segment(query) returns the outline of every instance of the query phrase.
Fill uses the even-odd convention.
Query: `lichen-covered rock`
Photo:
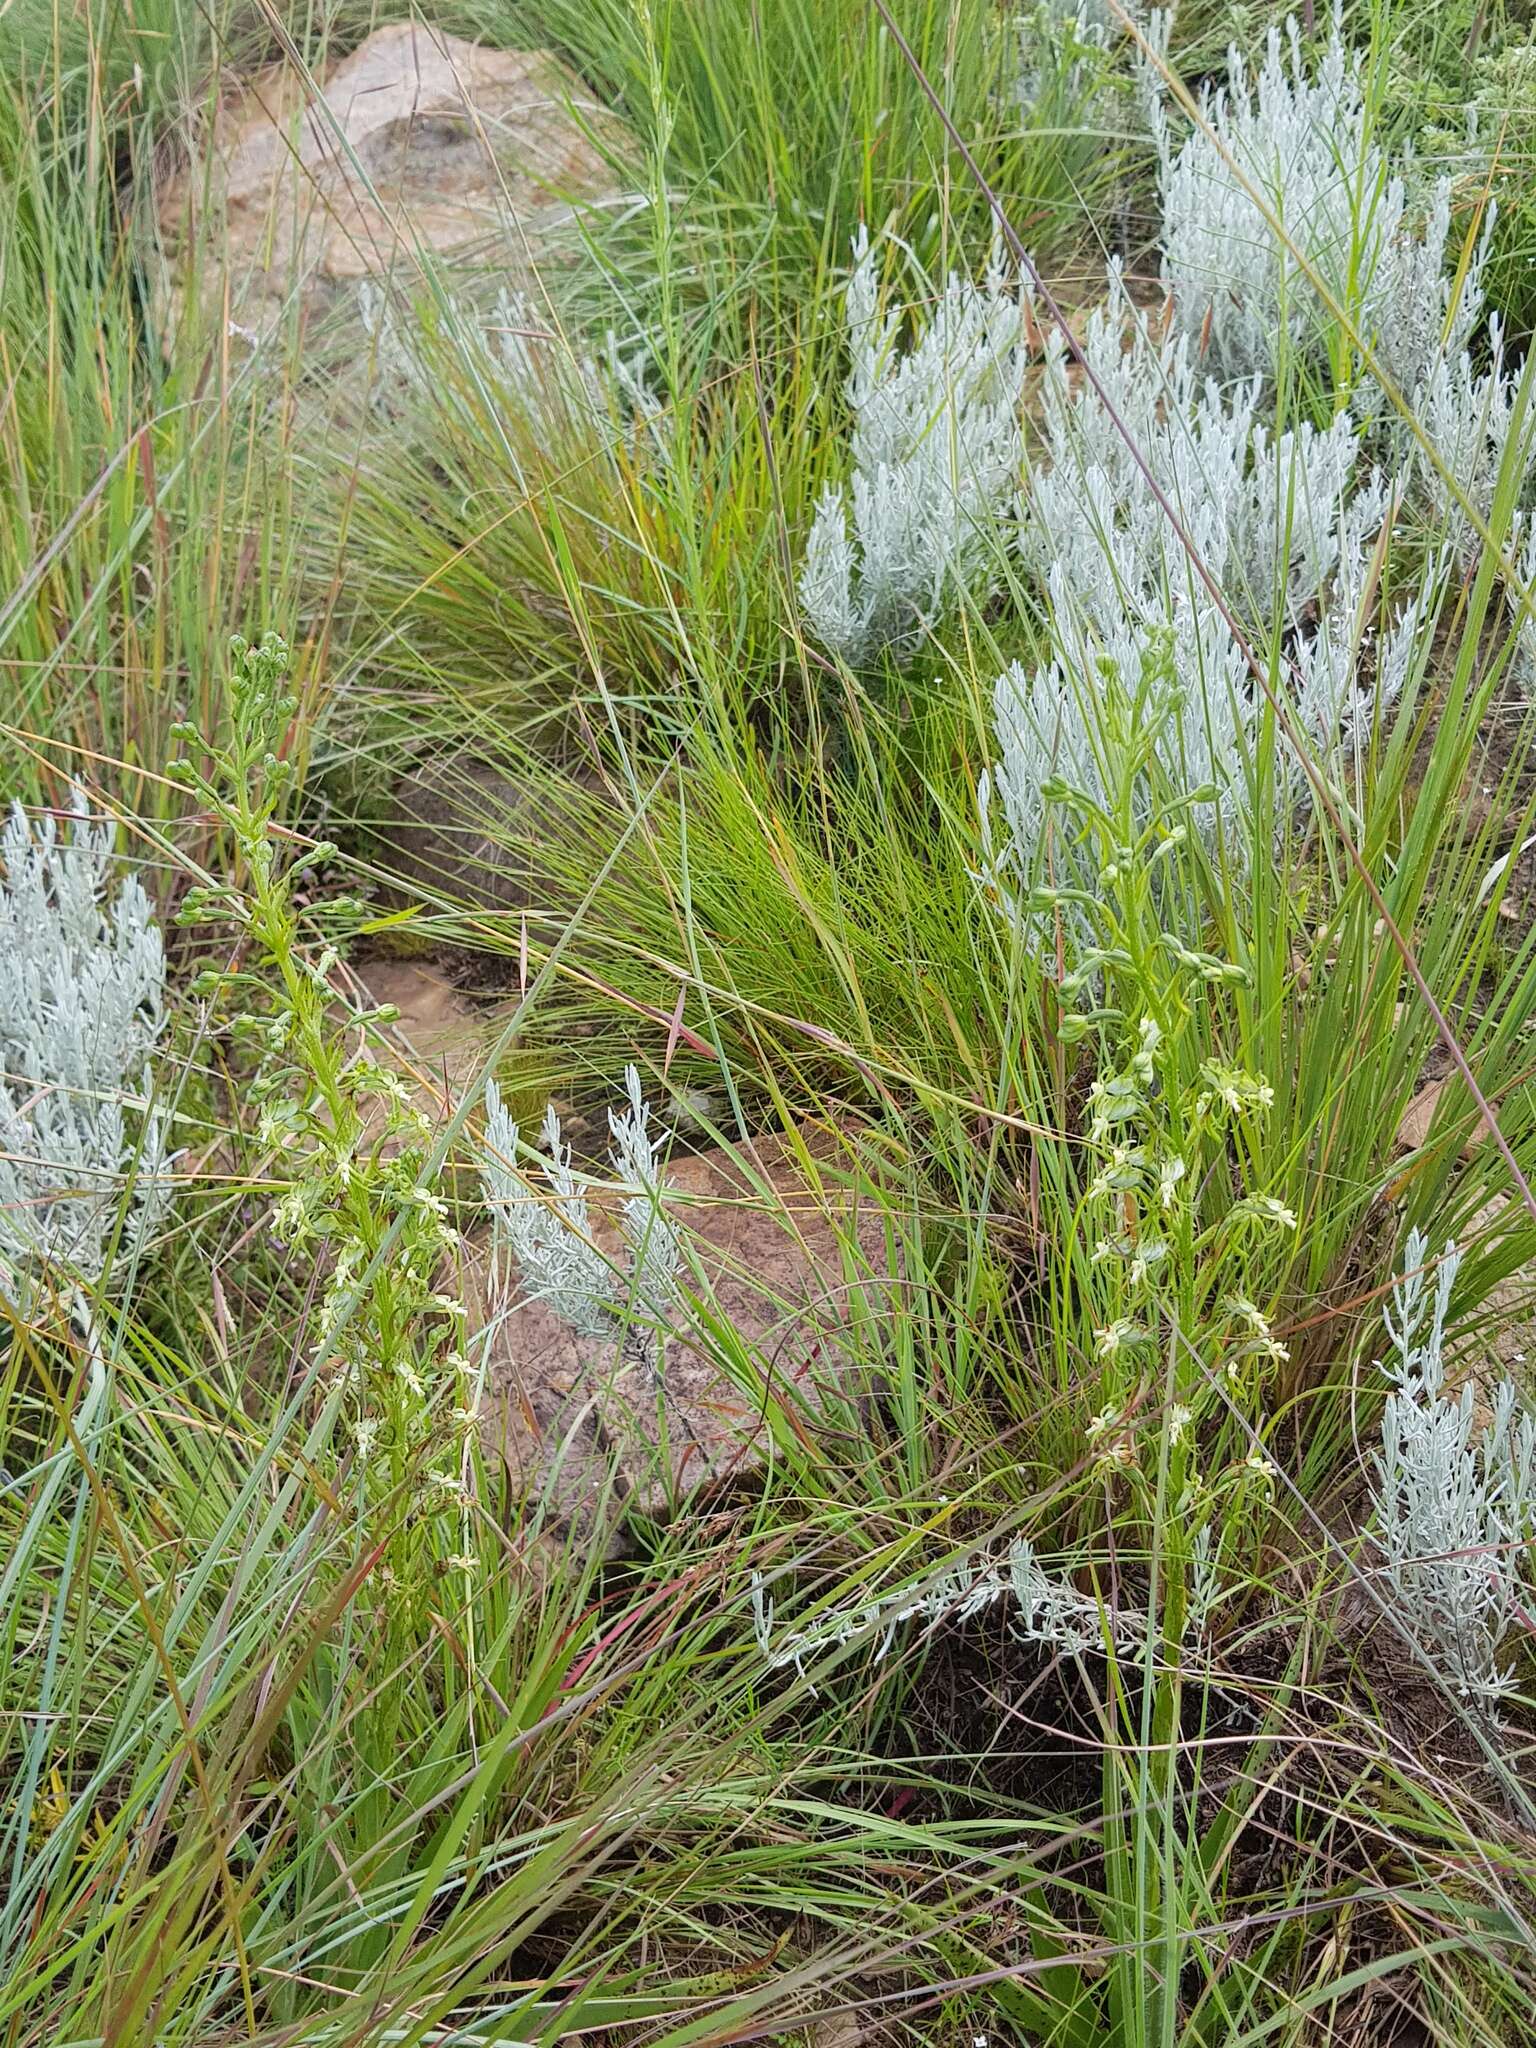
[[[498,272],[525,272],[578,205],[612,192],[611,172],[592,136],[612,118],[591,103],[579,81],[547,51],[501,51],[463,40],[420,23],[399,23],[379,30],[324,74],[318,99],[294,66],[275,64],[246,79],[220,106],[205,147],[163,182],[155,203],[163,263],[155,298],[163,340],[182,318],[193,250],[205,314],[221,319],[228,285],[228,317],[237,336],[270,332],[296,289],[307,312],[327,312],[363,279],[410,272],[418,249],[456,258],[493,244]]]

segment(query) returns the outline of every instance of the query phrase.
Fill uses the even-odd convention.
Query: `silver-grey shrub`
[[[111,827],[91,822],[85,793],[76,788],[67,833],[48,815],[31,824],[20,804],[14,804],[0,840],[4,879],[0,887],[0,1284],[12,1299],[27,1297],[44,1276],[92,1289],[106,1279],[113,1241],[121,1226],[120,1263],[131,1263],[163,1215],[169,1195],[165,1110],[151,1102],[152,1058],[165,1023],[165,965],[161,936],[146,893],[131,875],[115,888]]]
[[[1204,566],[1252,628],[1278,618],[1291,627],[1334,585],[1356,593],[1388,500],[1385,482],[1364,456],[1360,430],[1346,411],[1321,430],[1306,422],[1275,436],[1265,421],[1264,386],[1257,374],[1223,387],[1198,363],[1190,339],[1131,304],[1117,269],[1111,266],[1106,297],[1088,320],[1082,345],[1093,386],[1075,377],[1060,330],[1047,335],[1041,391],[1043,442],[1021,540],[1023,560],[1042,574],[1057,566],[1097,620],[1106,620],[1121,606],[1138,616],[1166,616],[1172,593],[1190,582],[1189,553],[1158,495],[1160,491]]]
[[[1517,1415],[1517,1389],[1506,1376],[1493,1391],[1486,1424],[1478,1430],[1477,1389],[1469,1376],[1456,1388],[1447,1387],[1444,1351],[1450,1299],[1460,1261],[1455,1244],[1446,1245],[1431,1286],[1425,1270],[1431,1262],[1426,1239],[1417,1229],[1407,1241],[1403,1273],[1385,1318],[1395,1355],[1382,1367],[1393,1384],[1384,1409],[1375,1501],[1376,1536],[1400,1617],[1428,1656],[1463,1695],[1494,1700],[1511,1689],[1511,1676],[1499,1653],[1522,1609],[1522,1566],[1536,1511],[1536,1417]]]
[[[1372,376],[1352,369],[1348,392],[1354,414],[1394,464],[1416,472],[1429,510],[1464,548],[1476,539],[1458,504],[1458,489],[1485,520],[1514,419],[1516,377],[1508,371],[1498,316],[1487,316],[1483,279],[1496,209],[1485,208],[1482,230],[1465,263],[1452,233],[1452,178],[1422,183],[1409,159],[1393,160],[1374,137],[1359,55],[1346,50],[1337,16],[1322,55],[1309,70],[1294,17],[1268,33],[1265,61],[1252,79],[1236,47],[1229,54],[1229,84],[1201,95],[1202,120],[1177,147],[1163,103],[1155,109],[1163,204],[1163,274],[1177,328],[1198,341],[1205,361],[1222,373],[1274,377],[1283,348],[1304,354],[1325,352],[1333,317],[1286,240],[1295,247],[1357,329],[1376,366],[1406,402],[1440,458],[1442,469],[1427,460]],[[1251,186],[1285,232],[1278,235],[1245,185]]]
[[[1003,1605],[1010,1610],[1011,1633],[1020,1641],[1037,1644],[1061,1656],[1078,1657],[1113,1646],[1137,1655],[1145,1654],[1148,1632],[1146,1611],[1129,1607],[1110,1609],[1092,1594],[1081,1592],[1065,1571],[1048,1572],[1028,1538],[1016,1537],[1000,1559],[968,1558],[897,1593],[823,1615],[808,1629],[774,1635],[774,1609],[760,1578],[754,1578],[752,1593],[755,1638],[769,1668],[792,1666],[804,1678],[806,1662],[856,1642],[873,1643],[877,1660],[887,1655],[910,1622],[924,1620],[958,1626]]]
[[[1414,475],[1418,500],[1448,545],[1470,569],[1482,547],[1481,528],[1491,522],[1501,490],[1512,508],[1504,548],[1520,583],[1530,590],[1536,563],[1536,419],[1521,401],[1522,371],[1508,363],[1500,318],[1491,314],[1478,351],[1466,346],[1436,354],[1412,394],[1412,411],[1435,459],[1396,421],[1385,439]],[[1536,688],[1536,623],[1528,614],[1516,585],[1506,581],[1506,596],[1513,627],[1512,668],[1516,681],[1529,697]]]
[[[799,594],[807,625],[825,647],[852,663],[867,661],[883,649],[907,652],[959,594],[984,597],[991,588],[1019,483],[1022,454],[1020,408],[1025,359],[1025,316],[1017,281],[1007,278],[995,261],[981,284],[953,275],[909,348],[900,344],[901,311],[881,312],[874,254],[862,230],[845,299],[851,364],[846,396],[853,419],[850,483],[828,486],[817,508],[799,576]]]
[[[1200,814],[1211,829],[1226,828],[1228,860],[1242,862],[1266,703],[1228,612],[1264,662],[1280,628],[1277,685],[1328,773],[1344,773],[1368,745],[1377,717],[1400,693],[1443,584],[1443,563],[1431,562],[1414,603],[1379,633],[1365,613],[1375,543],[1389,497],[1349,414],[1275,435],[1261,417],[1263,384],[1255,375],[1225,388],[1198,369],[1190,338],[1133,307],[1113,269],[1107,298],[1088,320],[1082,346],[1092,381],[1076,377],[1059,334],[1047,338],[1041,395],[1042,443],[1018,548],[1048,589],[1053,653],[1043,665],[1012,664],[996,682],[993,709],[999,756],[980,787],[989,879],[1010,893],[1039,870],[1045,815],[1043,784],[1058,776],[1100,802],[1105,794],[1103,691],[1151,689],[1141,721],[1156,728],[1158,757],[1174,794],[1210,785],[1217,799]],[[1301,767],[1282,749],[1277,826],[1307,794]],[[1194,568],[1191,549],[1223,593],[1221,603]]]
[[[683,1259],[682,1246],[663,1208],[662,1140],[653,1134],[637,1068],[627,1067],[625,1107],[610,1112],[611,1164],[620,1193],[619,1228],[630,1261],[627,1275],[596,1244],[588,1193],[598,1184],[575,1168],[554,1106],[547,1108],[542,1131],[547,1192],[535,1189],[516,1168],[521,1135],[493,1080],[486,1084],[486,1146],[480,1171],[498,1248],[509,1253],[528,1297],[544,1301],[578,1333],[592,1338],[616,1334],[626,1326],[626,1311],[636,1312],[655,1324],[665,1322],[676,1303],[676,1285]]]
[[[1447,261],[1451,224],[1449,179],[1416,197],[1409,169],[1392,161],[1376,140],[1359,56],[1345,48],[1338,16],[1317,64],[1308,66],[1295,17],[1270,30],[1256,77],[1234,45],[1226,87],[1205,87],[1199,98],[1200,123],[1177,142],[1165,105],[1153,104],[1163,207],[1163,274],[1180,328],[1201,340],[1212,366],[1228,374],[1272,373],[1283,349],[1310,355],[1327,350],[1332,314],[1306,272],[1309,268],[1354,322],[1381,368],[1410,396],[1441,353],[1454,359],[1467,344],[1482,312],[1481,248],[1459,283]]]
[[[1519,377],[1508,363],[1499,319],[1487,312],[1483,280],[1496,207],[1486,205],[1478,242],[1466,250],[1453,237],[1452,178],[1420,179],[1410,158],[1392,159],[1376,138],[1360,56],[1346,49],[1338,13],[1316,65],[1307,64],[1295,18],[1269,32],[1263,64],[1252,78],[1235,46],[1229,54],[1229,85],[1202,93],[1199,124],[1177,144],[1161,94],[1151,93],[1163,202],[1163,274],[1176,326],[1220,373],[1273,379],[1285,350],[1342,365],[1333,316],[1286,239],[1350,318],[1376,369],[1393,386],[1435,454],[1431,456],[1361,361],[1351,361],[1346,382],[1352,412],[1381,460],[1411,483],[1418,506],[1466,563],[1476,557],[1502,475],[1516,512],[1509,545],[1518,555],[1536,526],[1536,434],[1528,423],[1516,446]],[[1515,675],[1528,693],[1536,682],[1536,631],[1513,591]]]
[[[1120,29],[1105,0],[1036,0],[1033,6],[1015,13],[1006,26],[1018,54],[1010,95],[1025,119],[1052,102],[1074,109],[1084,105],[1107,73],[1110,48]]]

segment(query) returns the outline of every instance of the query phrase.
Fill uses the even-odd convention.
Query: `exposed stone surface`
[[[500,913],[527,908],[537,900],[540,874],[536,848],[542,843],[553,845],[568,837],[572,821],[570,802],[592,786],[592,778],[578,775],[561,781],[549,770],[537,780],[518,781],[501,769],[470,757],[438,757],[411,771],[396,788],[395,813],[384,831],[383,859],[390,872],[411,890],[472,909]]]
[[[653,1516],[667,1513],[698,1486],[751,1475],[772,1450],[764,1401],[722,1369],[697,1335],[680,1329],[666,1336],[659,1379],[645,1362],[623,1357],[615,1340],[579,1337],[543,1302],[520,1300],[497,1312],[486,1242],[475,1247],[467,1282],[472,1336],[491,1322],[487,1429],[525,1499],[543,1501],[556,1521],[590,1526],[613,1521],[623,1500]],[[836,1382],[847,1359],[846,1335],[854,1316],[880,1314],[894,1287],[879,1209],[828,1179],[820,1191],[811,1185],[786,1143],[760,1139],[755,1148],[758,1184],[722,1151],[677,1160],[667,1170],[668,1216],[689,1240],[706,1282],[686,1281],[736,1350],[764,1374],[791,1417],[779,1427],[813,1430],[823,1390]],[[593,1233],[601,1249],[617,1257],[618,1233],[596,1200]],[[844,1247],[853,1251],[853,1283],[844,1275]]]
[[[436,1126],[448,1122],[463,1096],[478,1081],[489,1047],[483,1020],[441,973],[425,962],[378,959],[359,963],[353,970],[364,1000],[373,1007],[394,1006],[400,1013],[398,1021],[382,1028],[389,1047],[418,1104]]]
[[[410,270],[417,247],[453,257],[494,240],[498,271],[524,271],[574,205],[612,190],[607,164],[582,125],[606,122],[574,76],[547,51],[496,51],[410,21],[380,29],[325,73],[320,104],[295,66],[275,64],[244,80],[220,105],[206,150],[167,179],[157,195],[156,214],[169,269],[156,294],[163,335],[182,314],[181,260],[211,226],[222,231],[224,262],[204,265],[209,310],[219,308],[228,279],[230,317],[237,331],[266,332],[279,317],[297,277],[306,308],[324,312],[362,278]]]
[[[1536,1273],[1528,1266],[1493,1284],[1477,1312],[1477,1327],[1487,1350],[1529,1396],[1536,1379]],[[1502,1193],[1476,1211],[1463,1233],[1466,1244],[1482,1246],[1489,1240],[1507,1234],[1512,1217],[1521,1229],[1525,1222],[1523,1207]],[[1485,1423],[1490,1412],[1487,1398],[1490,1382],[1486,1365],[1480,1372],[1476,1359],[1470,1367],[1478,1383],[1478,1422]]]
[[[1426,1084],[1414,1097],[1403,1114],[1396,1135],[1396,1142],[1400,1150],[1416,1151],[1426,1143],[1441,1095],[1457,1076],[1447,1075]],[[1460,1149],[1463,1157],[1470,1156],[1489,1135],[1489,1126],[1479,1112]]]

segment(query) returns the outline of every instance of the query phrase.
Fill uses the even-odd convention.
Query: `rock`
[[[478,1083],[489,1047],[482,1019],[444,976],[424,962],[378,959],[357,963],[352,970],[361,1000],[372,1007],[394,1006],[400,1013],[398,1020],[382,1029],[390,1054],[434,1127],[444,1125],[457,1109],[464,1094]]]
[[[1398,1150],[1415,1151],[1425,1145],[1441,1096],[1458,1076],[1447,1075],[1426,1085],[1414,1097],[1403,1114],[1396,1135]],[[1478,1112],[1475,1122],[1461,1144],[1462,1157],[1471,1156],[1489,1135],[1489,1126],[1482,1114]]]
[[[232,329],[249,337],[271,331],[296,285],[308,312],[325,312],[363,279],[412,269],[417,248],[452,257],[494,241],[498,272],[524,275],[576,206],[612,192],[611,174],[589,131],[613,124],[586,96],[578,79],[547,51],[500,51],[409,21],[380,29],[323,75],[321,104],[294,66],[276,64],[248,78],[220,105],[207,149],[163,182],[154,208],[168,273],[157,281],[157,310],[165,339],[182,316],[183,266],[196,250],[207,312],[221,318],[227,281]],[[207,261],[212,227],[223,229],[223,264]]]
[[[871,1197],[806,1176],[787,1141],[759,1140],[753,1148],[759,1185],[723,1150],[676,1160],[667,1170],[668,1216],[691,1243],[707,1285],[687,1277],[684,1284],[764,1375],[787,1419],[770,1425],[762,1393],[726,1372],[685,1317],[663,1343],[660,1375],[611,1339],[578,1336],[546,1303],[521,1300],[497,1313],[486,1239],[479,1240],[465,1277],[472,1339],[490,1324],[486,1426],[521,1498],[541,1502],[556,1521],[585,1529],[614,1520],[623,1503],[659,1518],[699,1488],[753,1475],[770,1456],[773,1426],[811,1438],[822,1400],[848,1363],[844,1334],[853,1314],[877,1312],[894,1287],[881,1212]],[[594,1239],[617,1259],[620,1241],[611,1214],[594,1198]],[[844,1245],[854,1251],[857,1275],[851,1290],[844,1277]]]
[[[520,780],[478,759],[451,756],[435,758],[404,776],[395,793],[394,815],[383,833],[383,865],[409,892],[484,912],[501,913],[529,908],[537,899],[540,877],[538,845],[568,845],[583,795],[596,786],[591,772],[563,778],[548,768],[539,777]]]
[[[809,2021],[806,2032],[807,2048],[858,2048],[869,2039],[871,2030],[860,2018],[847,2012]],[[971,2038],[975,2041],[981,2037],[973,2034]]]
[[[1531,1386],[1536,1365],[1536,1279],[1530,1267],[1522,1267],[1490,1287],[1478,1308],[1476,1327],[1485,1351],[1526,1390]],[[1474,1213],[1461,1236],[1468,1247],[1483,1249],[1509,1235],[1512,1229],[1524,1230],[1529,1222],[1522,1203],[1506,1194],[1497,1195]],[[1480,1426],[1487,1421],[1490,1411],[1491,1382],[1473,1366],[1452,1372],[1450,1379],[1453,1389],[1470,1370],[1478,1389],[1477,1419]]]

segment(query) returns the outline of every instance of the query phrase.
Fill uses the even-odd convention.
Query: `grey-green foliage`
[[[1377,634],[1368,599],[1375,546],[1390,494],[1347,411],[1319,430],[1308,421],[1277,435],[1265,424],[1262,381],[1256,374],[1224,387],[1200,370],[1190,338],[1133,307],[1113,267],[1106,301],[1090,316],[1081,346],[1092,380],[1078,380],[1059,333],[1048,336],[1042,378],[1042,436],[1018,548],[1051,597],[1052,659],[1032,668],[1015,661],[997,681],[993,710],[1000,755],[979,790],[984,832],[995,797],[1003,829],[986,847],[988,877],[1008,894],[1030,881],[1044,842],[1044,783],[1057,776],[1098,800],[1105,795],[1103,690],[1139,692],[1171,790],[1212,789],[1216,802],[1201,813],[1207,826],[1229,828],[1228,858],[1242,858],[1267,702],[1231,622],[1233,615],[1263,658],[1278,619],[1287,638],[1280,677],[1309,743],[1333,774],[1344,774],[1369,747],[1376,720],[1399,696],[1443,587],[1443,562],[1428,563],[1415,600]],[[1287,803],[1276,809],[1277,826],[1307,795],[1300,767],[1285,756],[1278,769]],[[1183,537],[1225,596],[1220,604],[1192,565]],[[1058,870],[1072,866],[1070,852],[1056,848]]]
[[[1020,542],[1023,559],[1043,577],[1060,564],[1070,584],[1105,622],[1120,608],[1136,616],[1166,613],[1169,591],[1188,583],[1191,573],[1179,532],[1151,486],[1155,481],[1209,571],[1253,629],[1278,612],[1289,630],[1314,609],[1325,588],[1340,580],[1354,596],[1389,496],[1383,477],[1364,458],[1359,428],[1346,410],[1320,430],[1306,420],[1276,435],[1269,426],[1262,380],[1255,374],[1224,386],[1211,376],[1186,333],[1165,331],[1157,319],[1133,305],[1117,267],[1109,267],[1107,296],[1088,318],[1081,346],[1093,381],[1079,379],[1059,328],[1046,334],[1041,386],[1042,444]]]
[[[1427,74],[1404,50],[1398,61],[1393,82],[1416,116],[1429,115],[1415,137],[1426,158],[1449,171],[1467,202],[1481,206],[1486,195],[1498,194],[1499,217],[1491,232],[1483,280],[1489,302],[1498,307],[1516,333],[1530,333],[1536,304],[1536,186],[1531,177],[1532,143],[1536,133],[1536,32],[1525,7],[1478,11],[1477,53],[1469,63],[1467,38],[1451,33],[1437,40],[1438,66]]]
[[[1152,96],[1163,205],[1163,274],[1178,331],[1197,340],[1208,364],[1224,372],[1273,380],[1285,354],[1343,365],[1331,302],[1347,314],[1376,367],[1407,403],[1437,461],[1389,404],[1382,385],[1351,359],[1346,379],[1350,407],[1368,442],[1393,472],[1409,479],[1425,511],[1464,560],[1475,558],[1501,476],[1510,476],[1515,512],[1509,535],[1519,559],[1536,560],[1536,434],[1520,429],[1519,372],[1509,361],[1499,316],[1488,312],[1486,287],[1497,208],[1488,201],[1474,243],[1453,235],[1452,177],[1422,178],[1410,157],[1393,157],[1379,142],[1361,56],[1346,47],[1338,15],[1320,55],[1309,63],[1295,19],[1269,31],[1263,63],[1253,76],[1234,46],[1228,86],[1201,94],[1201,123],[1176,143],[1166,108]],[[1528,690],[1536,671],[1536,631],[1513,592],[1516,676]]]
[[[592,1338],[613,1334],[622,1327],[626,1307],[657,1323],[664,1322],[674,1305],[683,1249],[662,1205],[662,1141],[653,1135],[637,1068],[627,1067],[625,1108],[610,1112],[611,1163],[621,1194],[619,1225],[631,1265],[627,1276],[597,1247],[588,1196],[593,1182],[574,1167],[557,1112],[550,1105],[543,1123],[545,1194],[533,1189],[515,1168],[521,1135],[492,1080],[486,1087],[487,1119],[482,1179],[499,1246],[510,1253],[528,1296],[545,1301],[578,1333]]]
[[[1023,450],[1019,408],[1025,359],[1025,316],[1017,280],[1006,278],[996,260],[981,284],[953,275],[908,348],[900,344],[901,312],[880,310],[875,258],[867,237],[861,231],[845,300],[851,362],[846,396],[853,419],[851,482],[828,486],[818,506],[803,560],[798,590],[807,623],[821,643],[850,662],[865,662],[884,650],[907,652],[958,596],[985,597],[1005,538],[1004,515],[1018,491]]]
[[[145,891],[131,875],[111,887],[115,867],[110,826],[92,822],[83,790],[75,789],[67,832],[49,815],[32,824],[19,804],[13,807],[0,843],[0,1165],[0,1280],[11,1299],[25,1298],[44,1275],[88,1289],[104,1279],[120,1224],[119,1265],[131,1263],[166,1210],[169,1192],[165,1110],[152,1102],[152,1057],[165,1025],[165,965],[161,936]]]
[[[1315,65],[1308,63],[1295,17],[1268,32],[1263,63],[1253,75],[1235,45],[1230,53],[1228,85],[1201,93],[1199,125],[1177,141],[1164,106],[1153,103],[1163,205],[1163,274],[1180,328],[1200,337],[1213,367],[1238,375],[1271,371],[1282,349],[1326,353],[1331,314],[1312,277],[1353,316],[1378,363],[1410,396],[1441,354],[1454,359],[1467,344],[1482,312],[1481,252],[1460,279],[1447,259],[1451,224],[1449,179],[1418,196],[1406,165],[1391,160],[1377,139],[1361,59],[1346,48],[1338,18]]]
[[[1070,107],[1083,106],[1108,72],[1110,49],[1120,29],[1105,0],[1036,0],[1033,6],[1019,11],[1007,24],[1017,49],[1017,66],[1012,85],[1014,101],[1026,119],[1049,105],[1053,97]]]
[[[896,1594],[826,1614],[809,1628],[774,1637],[774,1609],[759,1577],[752,1588],[755,1639],[770,1668],[793,1666],[803,1677],[805,1663],[859,1640],[874,1644],[877,1659],[886,1656],[909,1621],[924,1620],[959,1626],[1004,1604],[1011,1609],[1011,1631],[1019,1640],[1039,1644],[1063,1656],[1079,1657],[1112,1644],[1137,1653],[1145,1650],[1148,1634],[1146,1612],[1128,1606],[1110,1610],[1097,1598],[1080,1590],[1064,1571],[1054,1575],[1045,1568],[1028,1538],[1017,1537],[1000,1560],[972,1559],[963,1561]]]
[[[1396,1355],[1383,1367],[1394,1386],[1384,1409],[1376,1491],[1376,1533],[1400,1615],[1437,1668],[1466,1696],[1488,1699],[1507,1693],[1513,1681],[1499,1653],[1521,1609],[1521,1570],[1536,1501],[1536,1417],[1517,1412],[1517,1390],[1507,1376],[1494,1389],[1487,1424],[1478,1429],[1476,1385],[1469,1375],[1454,1389],[1447,1387],[1444,1350],[1450,1299],[1460,1261],[1455,1244],[1445,1246],[1432,1287],[1426,1282],[1431,1257],[1423,1233],[1413,1231],[1406,1246],[1403,1274],[1385,1319]]]

